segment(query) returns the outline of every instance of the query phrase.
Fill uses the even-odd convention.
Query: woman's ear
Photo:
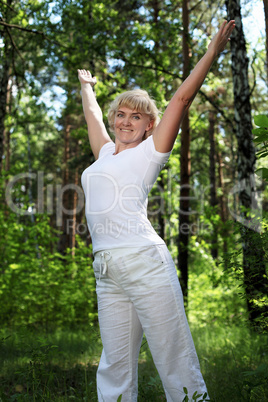
[[[152,119],[148,124],[148,125],[145,131],[147,132],[151,130],[153,128],[154,122]]]

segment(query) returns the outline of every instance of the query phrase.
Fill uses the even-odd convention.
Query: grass
[[[268,340],[267,335],[260,335],[252,332],[246,327],[223,327],[209,328],[202,330],[192,330],[193,335],[200,360],[201,369],[208,387],[210,397],[217,402],[242,402],[246,401],[253,402],[263,402],[268,401]]]
[[[1,342],[0,347],[0,402],[11,401],[97,401],[95,378],[101,347],[100,337],[97,329],[92,326],[87,329],[80,329],[75,331],[65,330],[58,330],[47,334],[23,328],[12,331],[7,329],[2,331],[0,335]],[[268,401],[268,345],[267,336],[251,333],[246,327],[225,327],[192,328],[192,332],[200,360],[201,367],[212,401],[219,402],[263,402]],[[153,363],[145,340],[141,349],[139,364],[139,402],[152,401],[156,402],[165,400],[162,385]]]

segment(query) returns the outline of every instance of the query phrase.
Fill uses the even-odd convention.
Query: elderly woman
[[[81,83],[83,108],[88,128],[89,139],[96,161],[83,172],[82,183],[86,199],[86,216],[92,240],[94,258],[93,267],[96,279],[96,288],[98,299],[98,315],[103,348],[97,374],[98,397],[100,401],[113,402],[122,394],[122,401],[130,402],[137,400],[138,389],[137,380],[138,356],[144,332],[165,391],[167,401],[183,401],[185,394],[182,388],[187,387],[190,398],[196,390],[199,394],[205,394],[207,390],[201,373],[197,356],[185,314],[182,294],[172,258],[164,242],[155,231],[147,217],[148,194],[169,157],[185,112],[191,104],[203,82],[215,58],[225,47],[234,28],[234,21],[224,22],[216,35],[211,42],[206,53],[173,96],[158,125],[158,108],[145,90],[135,90],[126,92],[117,97],[112,103],[108,115],[109,126],[115,137],[115,144],[110,138],[103,123],[102,114],[93,91],[96,80],[87,70],[78,70],[79,79]]]

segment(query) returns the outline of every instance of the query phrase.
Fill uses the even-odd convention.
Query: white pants
[[[132,402],[137,401],[138,389],[138,358],[142,339],[144,331],[155,364],[163,384],[168,402],[181,402],[185,396],[182,387],[188,388],[188,396],[192,397],[195,391],[202,394],[207,392],[205,383],[201,374],[197,355],[195,349],[185,313],[182,294],[175,267],[171,256],[165,244],[142,249],[132,248],[113,249],[95,253],[93,265],[97,284],[98,308],[98,313],[103,349],[97,373],[98,401],[115,402],[122,393],[122,402]]]

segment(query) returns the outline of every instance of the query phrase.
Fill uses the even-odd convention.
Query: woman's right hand
[[[78,70],[78,77],[81,84],[89,83],[92,87],[96,84],[97,80],[96,81],[96,77],[92,77],[92,76],[89,70],[79,69]]]

